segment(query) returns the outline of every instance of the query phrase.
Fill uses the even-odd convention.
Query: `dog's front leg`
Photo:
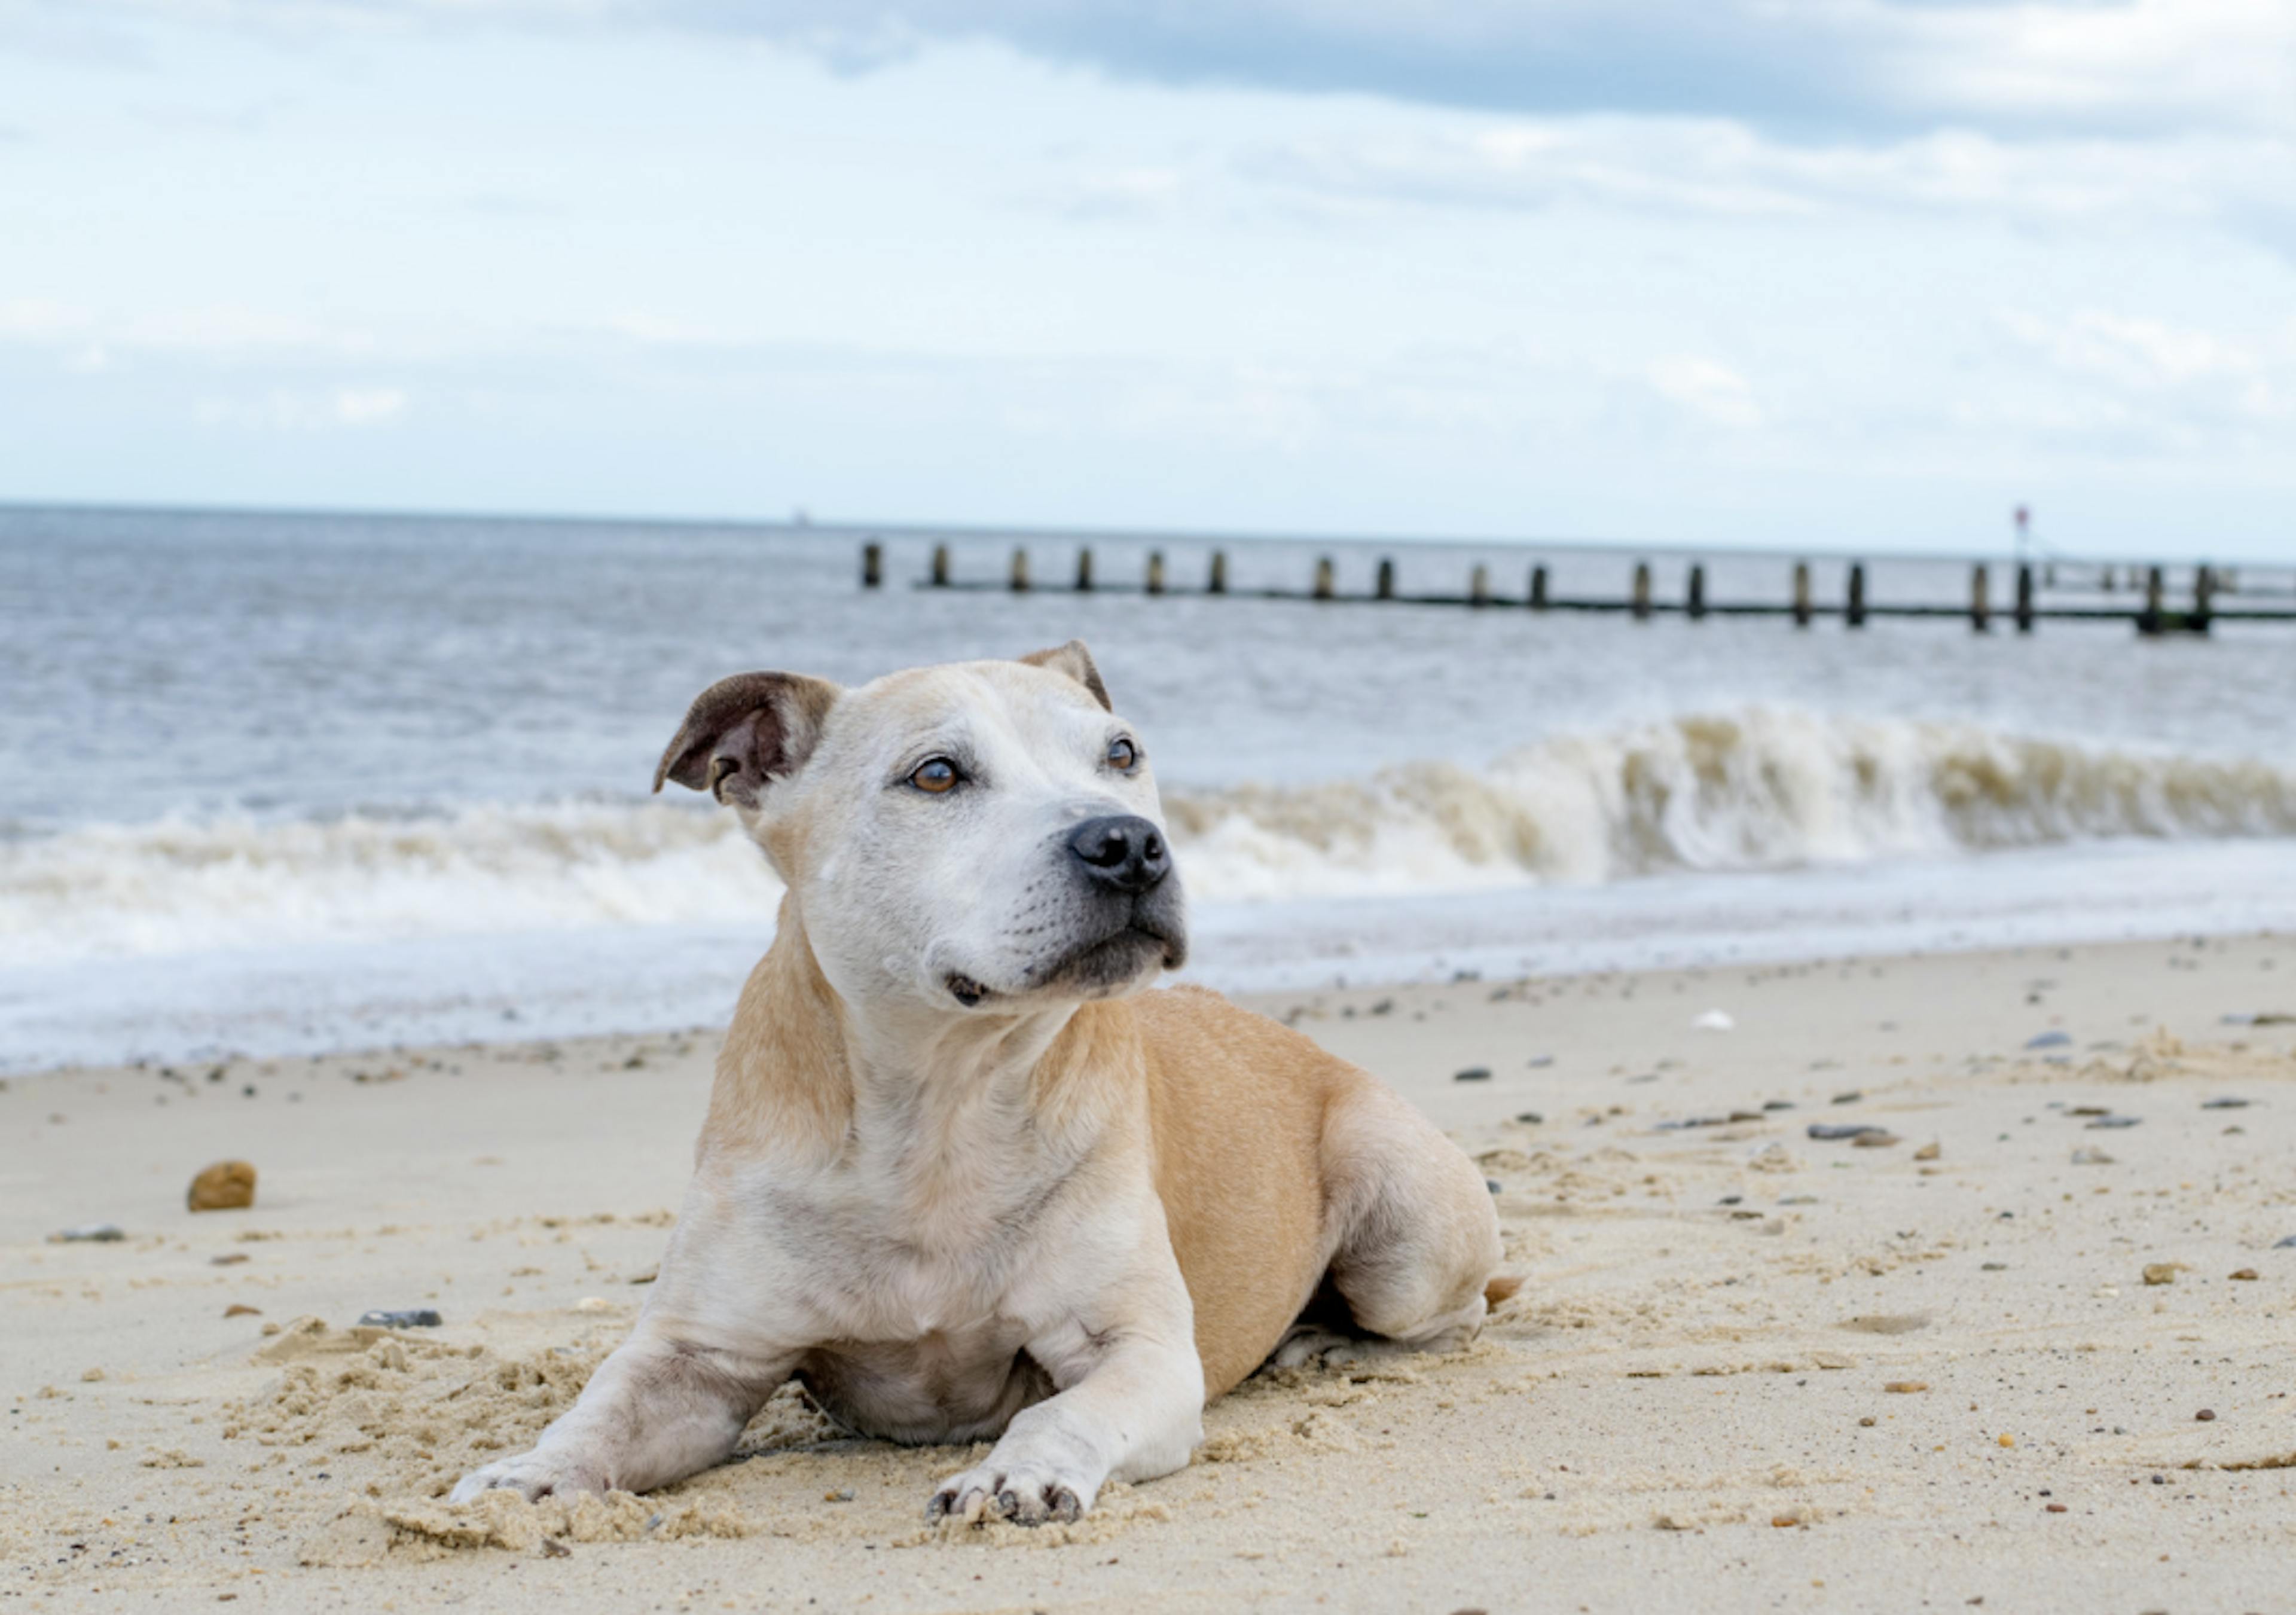
[[[1193,1305],[1158,1221],[1160,1262],[1152,1260],[1112,1294],[1095,1297],[1029,1342],[1028,1350],[1062,1388],[1057,1394],[1017,1414],[983,1463],[944,1480],[928,1504],[928,1518],[1000,1516],[1024,1524],[1073,1520],[1091,1506],[1105,1481],[1148,1480],[1184,1467],[1201,1438],[1205,1382],[1193,1337]]]
[[[650,1490],[716,1464],[730,1455],[744,1426],[794,1367],[794,1356],[753,1356],[698,1346],[668,1326],[652,1327],[642,1320],[636,1334],[600,1365],[573,1407],[548,1426],[532,1451],[488,1464],[460,1480],[450,1501],[463,1503],[488,1489],[513,1489],[530,1500],[553,1493]]]

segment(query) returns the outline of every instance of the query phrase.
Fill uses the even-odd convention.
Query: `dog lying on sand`
[[[1136,1482],[1181,1468],[1201,1439],[1202,1407],[1272,1357],[1292,1363],[1337,1349],[1442,1350],[1469,1340],[1505,1293],[1497,1221],[1480,1171],[1423,1116],[1374,1078],[1288,1029],[1199,988],[1142,990],[1186,954],[1185,906],[1144,745],[1113,708],[1086,648],[1075,643],[1023,658],[905,670],[853,690],[785,672],[727,677],[695,701],[656,775],[730,806],[787,885],[775,939],[743,990],[721,1054],[689,1194],[638,1324],[530,1452],[479,1468],[452,1495],[652,1489],[723,1461],[765,1399],[794,1375],[831,1417],[856,1432],[906,1443],[996,1442],[986,1461],[940,1483],[927,1513],[1032,1523],[1078,1517],[1111,1479]]]

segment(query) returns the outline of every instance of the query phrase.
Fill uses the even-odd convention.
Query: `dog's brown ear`
[[[813,677],[780,672],[753,672],[721,679],[696,699],[659,764],[652,790],[658,793],[668,780],[710,794],[722,803],[755,808],[766,783],[792,775],[812,752],[840,689],[836,685]]]
[[[1104,709],[1112,710],[1112,704],[1087,647],[1081,640],[1072,640],[1060,646],[1027,654],[1017,659],[1022,663],[1046,668],[1069,676],[1085,687]]]

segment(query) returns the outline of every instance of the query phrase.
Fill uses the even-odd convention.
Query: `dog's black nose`
[[[1170,871],[1170,857],[1161,832],[1151,822],[1137,816],[1111,816],[1091,819],[1079,825],[1068,839],[1070,850],[1085,866],[1089,879],[1117,892],[1143,893],[1157,886]]]

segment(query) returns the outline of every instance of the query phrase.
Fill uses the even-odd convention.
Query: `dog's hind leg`
[[[1414,1107],[1366,1078],[1334,1098],[1326,1116],[1321,1146],[1326,1209],[1326,1234],[1333,1251],[1327,1278],[1361,1332],[1416,1350],[1442,1351],[1465,1344],[1479,1332],[1490,1302],[1512,1292],[1513,1283],[1497,1276],[1502,1253],[1496,1215],[1480,1170]],[[1279,1363],[1332,1353],[1339,1340],[1309,1329],[1287,1340],[1276,1356]]]

